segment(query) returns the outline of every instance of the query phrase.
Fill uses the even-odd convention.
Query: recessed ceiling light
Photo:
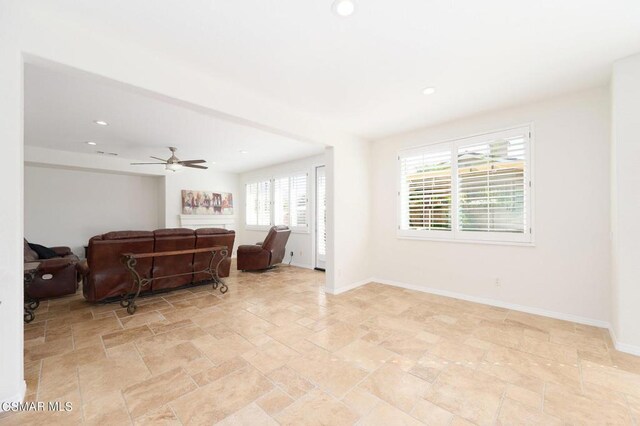
[[[239,153],[243,154],[247,154],[249,152],[245,150],[240,150]]]
[[[437,90],[433,87],[428,87],[424,89],[423,90],[423,94],[426,95],[431,95],[435,93],[436,91]]]
[[[98,125],[105,126],[109,125],[108,124],[106,121],[100,120],[95,120],[94,123]]]
[[[96,142],[92,141],[86,141],[85,143],[92,146],[96,146],[97,144]]]
[[[335,0],[332,8],[335,14],[342,17],[347,17],[352,15],[355,11],[355,4],[353,0]]]

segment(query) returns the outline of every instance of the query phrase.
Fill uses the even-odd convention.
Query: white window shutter
[[[401,179],[400,198],[401,205],[400,210],[401,218],[400,229],[407,230],[448,231],[452,230],[452,189],[451,150],[450,146],[445,146],[438,149],[417,153],[410,153],[399,158]]]
[[[525,158],[525,135],[500,139],[466,145],[460,144],[457,151],[458,206],[459,230],[469,232],[524,233],[527,225],[525,198],[526,163]]]
[[[271,223],[271,180],[266,180],[257,183],[258,190],[257,197],[257,225],[262,226],[269,226]]]
[[[290,226],[298,228],[308,228],[308,217],[307,213],[308,201],[308,192],[307,173],[290,177],[290,190],[291,194],[290,205],[292,209],[291,220]]]
[[[258,192],[258,183],[251,183],[246,185],[246,223],[247,225],[254,226],[258,225],[258,218],[257,214],[258,208],[257,204]]]

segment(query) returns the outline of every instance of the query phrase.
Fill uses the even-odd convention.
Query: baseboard
[[[373,282],[389,285],[402,288],[434,294],[477,303],[543,316],[551,318],[574,322],[587,325],[608,329],[610,325],[608,322],[590,318],[533,307],[511,303],[493,299],[467,295],[465,294],[400,282],[396,281],[374,278]]]
[[[24,401],[26,394],[26,381],[23,380],[21,384],[21,388],[18,393],[8,398],[1,400],[0,401],[0,413],[4,412],[3,408],[1,407],[8,405],[6,404],[11,404],[20,403]]]
[[[338,295],[354,289],[367,284],[373,282],[373,278],[370,278],[363,280],[349,284],[348,285],[333,289],[325,289],[325,293],[326,292],[333,295]]]
[[[286,264],[292,266],[298,267],[306,269],[314,269],[313,266],[312,266],[308,264],[301,264],[296,262],[292,262],[289,264],[288,262],[284,264]]]
[[[633,355],[640,356],[640,347],[636,345],[625,344],[618,341],[612,326],[611,325],[608,329],[611,338],[617,351],[624,352]]]

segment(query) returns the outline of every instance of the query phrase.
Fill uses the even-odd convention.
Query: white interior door
[[[316,253],[315,268],[325,270],[326,246],[326,181],[325,166],[320,166],[316,168],[316,204],[316,212],[315,216],[316,220]]]

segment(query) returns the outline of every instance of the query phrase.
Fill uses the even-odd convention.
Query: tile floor
[[[0,424],[172,424],[393,425],[633,424],[640,424],[640,358],[614,351],[606,330],[372,283],[336,297],[323,292],[324,274],[285,265],[264,274],[234,273],[227,280],[231,290],[223,296],[205,286],[144,299],[135,315],[130,316],[116,304],[92,305],[85,303],[80,295],[43,304],[37,311],[36,321],[25,327],[25,362],[28,400],[73,402],[72,412],[3,414]]]

